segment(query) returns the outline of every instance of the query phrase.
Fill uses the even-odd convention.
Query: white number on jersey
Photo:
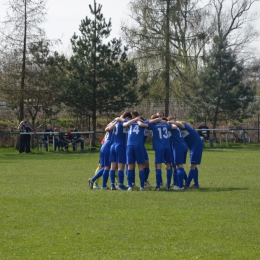
[[[117,135],[118,133],[118,124],[116,124],[114,128],[114,134]]]
[[[189,132],[186,130],[181,130],[182,137],[184,138],[189,135]]]
[[[168,131],[166,127],[163,127],[163,129],[159,128],[157,128],[159,132],[159,137],[160,139],[164,138],[167,139],[168,137]]]
[[[130,129],[130,134],[134,133],[138,134],[140,130],[139,129],[139,125],[135,125],[134,128],[131,124]]]

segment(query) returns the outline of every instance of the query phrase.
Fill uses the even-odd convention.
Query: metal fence
[[[218,144],[221,148],[224,142],[226,147],[230,146],[234,143],[240,142],[245,145],[252,142],[252,131],[258,135],[258,143],[259,141],[259,136],[260,128],[220,128],[216,129],[208,129],[211,133],[212,138],[214,135],[214,142]],[[0,146],[12,146],[17,142],[17,136],[20,135],[29,134],[35,138],[36,146],[39,151],[42,144],[41,136],[46,135],[50,135],[53,139],[53,144],[55,143],[55,139],[59,136],[60,132],[33,132],[29,133],[11,132],[0,132]],[[72,134],[79,134],[83,135],[84,139],[84,143],[88,145],[90,150],[92,149],[91,145],[94,132],[98,138],[100,142],[104,135],[105,131],[83,131],[81,132],[72,132]],[[10,144],[10,139],[15,136],[14,140],[11,145]],[[197,131],[202,129],[194,129]],[[151,138],[147,139],[151,141]],[[53,149],[54,151],[54,146]]]

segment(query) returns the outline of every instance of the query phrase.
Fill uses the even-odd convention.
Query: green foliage
[[[106,22],[101,12],[102,6],[94,3],[94,7],[90,7],[91,14],[93,15],[93,20],[87,17],[82,20],[79,29],[81,36],[74,35],[71,39],[73,54],[70,60],[69,69],[69,81],[68,88],[64,91],[63,100],[66,105],[69,106],[74,113],[84,115],[91,115],[93,119],[93,129],[95,129],[94,124],[97,113],[102,114],[114,111],[119,111],[138,103],[137,94],[137,84],[138,82],[137,69],[133,62],[128,60],[126,47],[122,47],[121,39],[114,39],[104,44],[106,38],[110,35],[111,27],[111,21]]]
[[[194,88],[193,97],[193,101],[191,105],[190,114],[193,117],[198,120],[206,119],[212,123],[214,129],[216,126],[218,121],[231,119],[236,120],[241,120],[250,116],[246,112],[249,105],[254,99],[254,91],[249,82],[244,81],[244,69],[243,64],[238,62],[236,56],[231,49],[227,49],[227,41],[222,39],[222,37],[215,37],[213,47],[207,60],[207,66],[199,73],[199,81]]]
[[[28,155],[20,155],[8,149],[0,149],[1,170],[0,175],[0,223],[0,259],[159,259],[169,259],[173,257],[180,259],[260,259],[259,227],[258,222],[260,212],[259,203],[260,190],[259,189],[260,177],[255,171],[259,164],[259,145],[238,149],[204,149],[202,164],[199,167],[201,189],[181,192],[167,191],[163,189],[159,192],[153,191],[141,192],[137,191],[129,192],[94,190],[88,188],[87,179],[93,176],[98,160],[98,153],[36,153]],[[151,166],[150,183],[155,184],[155,172]],[[152,152],[148,153],[152,159]]]

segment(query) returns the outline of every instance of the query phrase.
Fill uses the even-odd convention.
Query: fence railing
[[[220,129],[205,129],[208,130],[214,134],[215,131],[216,135],[217,137],[218,135],[219,143],[220,147],[222,147],[222,135],[226,136],[225,137],[226,147],[228,147],[228,143],[231,142],[237,142],[235,141],[240,140],[242,141],[244,145],[250,142],[251,139],[249,133],[248,135],[247,131],[252,131],[252,130],[256,131],[257,130],[259,134],[260,128],[222,128]],[[202,129],[194,129],[197,131],[202,131]],[[239,131],[239,133],[236,132]]]
[[[233,136],[243,141],[244,146],[248,141],[248,135],[247,131],[258,131],[259,134],[260,128],[220,128],[218,129],[208,129],[212,134],[216,133],[216,137],[218,138],[219,142],[219,146],[222,147],[222,138],[224,135],[225,144],[226,142],[226,147],[228,147],[228,143],[233,141],[228,140],[231,134]],[[36,136],[38,151],[39,149],[39,143],[40,145],[39,136],[42,135],[47,135],[52,136],[53,140],[53,144],[54,144],[55,140],[55,137],[59,136],[60,132],[0,132],[0,136],[7,135],[34,135]],[[85,135],[88,137],[89,143],[89,148],[91,151],[91,145],[94,132],[95,134],[106,133],[103,131],[82,131],[80,132],[71,132],[71,134],[80,134]],[[202,131],[202,129],[194,129],[197,131]],[[240,131],[239,135],[236,131]],[[54,150],[54,146],[53,145],[53,150]]]
[[[51,136],[53,140],[53,144],[55,143],[55,139],[58,135],[59,137],[60,132],[0,132],[0,136],[3,135],[35,135],[36,137],[38,152],[40,149],[40,145],[39,136],[42,135],[46,135]],[[92,135],[94,134],[94,131],[84,131],[80,132],[71,132],[69,133],[73,135],[80,134],[88,136],[89,142],[89,148],[91,152]],[[53,152],[55,149],[54,144],[53,146]],[[64,135],[68,134],[65,131]],[[84,148],[85,150],[85,147]]]

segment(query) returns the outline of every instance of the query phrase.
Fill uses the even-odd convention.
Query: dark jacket
[[[210,131],[207,129],[209,129],[208,126],[200,126],[197,128],[201,130],[198,130],[198,134],[203,137],[205,136],[203,135],[207,135],[207,137],[208,139],[210,135]]]

